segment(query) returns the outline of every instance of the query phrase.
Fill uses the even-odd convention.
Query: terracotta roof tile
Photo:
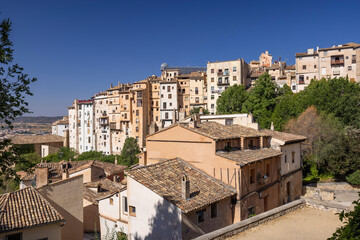
[[[106,178],[105,179],[101,179],[96,181],[85,183],[84,184],[84,190],[83,195],[85,199],[95,204],[98,204],[98,200],[105,198],[114,194],[121,191],[126,189],[126,185],[125,185],[121,183],[116,183]],[[99,185],[100,187],[100,192],[96,191]]]
[[[242,126],[236,124],[232,125],[224,125],[219,123],[213,122],[201,122],[198,126],[197,128],[193,128],[189,127],[188,123],[181,123],[181,126],[192,131],[202,134],[214,139],[228,139],[244,137],[252,137],[265,136],[269,136],[269,135],[260,131],[250,128]]]
[[[198,209],[236,194],[236,191],[232,188],[211,177],[178,159],[169,159],[171,160],[166,160],[159,163],[143,167],[140,167],[129,171],[127,175],[181,209],[185,213]],[[181,183],[182,177],[186,174],[190,182],[190,200],[183,200],[181,193]]]
[[[50,204],[38,191],[30,187],[20,190],[13,192],[0,195],[0,232],[14,231],[20,229],[38,226],[40,225],[64,221],[64,219]]]
[[[261,149],[251,150],[250,149],[244,150],[239,150],[227,152],[223,151],[220,151],[216,152],[216,155],[235,161],[244,164],[246,164],[265,159],[280,156],[282,155],[282,152],[272,148],[259,148]]]
[[[306,139],[306,137],[299,135],[292,134],[284,132],[274,131],[267,129],[260,130],[267,134],[272,136],[272,138],[280,140],[285,142],[286,143],[298,142],[305,141]]]
[[[11,138],[11,142],[14,144],[33,144],[40,143],[59,142],[63,142],[64,140],[64,138],[60,136],[56,135],[18,135]]]

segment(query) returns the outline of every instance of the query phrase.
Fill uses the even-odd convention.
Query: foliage
[[[207,109],[200,107],[194,107],[194,108],[190,110],[190,115],[191,115],[195,114],[200,113],[200,109],[203,109],[203,114],[206,115],[210,114],[210,113]]]
[[[358,170],[356,171],[351,174],[350,174],[347,176],[346,177],[347,182],[349,182],[351,184],[356,185],[360,185],[360,170]]]
[[[48,162],[59,162],[63,160],[68,160],[66,161],[73,160],[74,160],[75,156],[76,153],[74,149],[67,147],[61,147],[58,152],[59,153],[51,154],[47,155],[49,156],[44,157],[44,161],[45,160]]]
[[[335,240],[360,239],[360,198],[358,200],[353,202],[354,206],[354,210],[349,212],[342,211],[339,215],[339,220],[345,224],[341,227],[336,230],[332,237],[328,238],[328,240]],[[360,197],[360,193],[359,192],[359,197]]]
[[[21,163],[16,164],[15,169],[17,171],[27,171],[32,168],[36,166],[35,165],[41,162],[41,157],[35,152],[31,152],[33,153],[28,153],[20,155],[20,159],[21,158],[25,161],[19,162]]]
[[[245,102],[243,103],[242,112],[248,113],[251,112],[259,124],[263,128],[270,128],[272,115],[278,101],[278,97],[281,93],[286,92],[286,90],[280,91],[276,84],[271,80],[271,76],[267,73],[263,73],[255,83],[254,88],[250,92]]]
[[[0,120],[2,128],[8,127],[12,128],[11,122],[18,116],[20,116],[25,113],[29,113],[28,104],[25,100],[25,95],[32,95],[29,86],[31,83],[36,81],[36,78],[29,78],[27,74],[23,73],[23,68],[16,64],[11,65],[13,58],[13,44],[10,39],[11,23],[9,19],[3,19],[0,24],[0,101]],[[0,169],[2,177],[0,179],[0,186],[2,186],[9,180],[17,178],[13,164],[17,165],[25,160],[19,157],[20,151],[11,145],[9,140],[0,141],[0,150],[2,154],[0,156]]]
[[[226,114],[241,113],[243,105],[247,98],[247,93],[244,86],[242,85],[236,85],[236,84],[232,86],[227,88],[223,93],[222,91],[221,97],[218,98],[217,103],[217,114]]]
[[[125,142],[123,148],[121,152],[120,159],[121,162],[128,166],[138,163],[138,158],[135,156],[140,153],[140,149],[135,138],[130,137],[125,140]]]
[[[86,151],[88,152],[84,152],[78,155],[76,159],[77,161],[84,160],[99,160],[103,155],[103,153],[102,152],[94,151]]]

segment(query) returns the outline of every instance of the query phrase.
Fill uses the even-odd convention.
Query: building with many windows
[[[296,91],[300,91],[310,84],[311,80],[315,79],[341,77],[348,77],[349,80],[353,82],[360,82],[360,44],[354,43],[346,43],[348,44],[336,45],[328,48],[316,49],[309,49],[304,53],[296,53]]]
[[[207,108],[211,114],[216,114],[216,100],[220,97],[222,92],[230,86],[236,85],[243,85],[247,88],[251,84],[247,81],[248,71],[249,70],[248,65],[243,59],[237,59],[239,60],[216,62],[208,62],[207,65]]]

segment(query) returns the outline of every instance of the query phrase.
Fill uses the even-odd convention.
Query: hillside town
[[[329,212],[352,211],[359,187],[345,183],[330,183],[304,184],[304,149],[309,148],[309,135],[304,136],[301,132],[277,131],[272,121],[268,129],[262,126],[254,112],[219,114],[219,101],[228,88],[242,86],[245,92],[251,92],[263,78],[269,78],[269,82],[281,89],[289,88],[290,94],[298,94],[322,79],[344,78],[349,83],[360,83],[360,43],[346,43],[329,47],[309,49],[302,53],[295,53],[295,65],[287,65],[286,61],[275,60],[267,50],[249,64],[241,58],[234,60],[209,62],[204,66],[171,66],[165,63],[161,64],[159,76],[153,75],[133,83],[120,82],[83,100],[75,99],[68,108],[68,115],[52,123],[52,135],[17,134],[9,137],[11,144],[26,152],[39,156],[32,166],[17,169],[18,190],[6,192],[0,195],[0,239],[224,239],[236,236],[266,222],[271,224],[276,218],[308,209]],[[126,165],[123,159],[123,153],[129,150],[127,143],[132,138],[140,151],[131,153],[137,160]],[[107,161],[98,158],[90,159],[98,153]],[[66,159],[67,150],[74,154]],[[80,158],[88,153],[91,158]]]

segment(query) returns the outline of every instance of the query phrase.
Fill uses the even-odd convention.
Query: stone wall
[[[286,214],[294,211],[305,206],[305,201],[302,199],[300,199],[289,203],[273,209],[250,218],[215,231],[203,235],[195,239],[198,240],[220,239],[224,239],[240,233],[251,228],[263,223],[270,221]]]

